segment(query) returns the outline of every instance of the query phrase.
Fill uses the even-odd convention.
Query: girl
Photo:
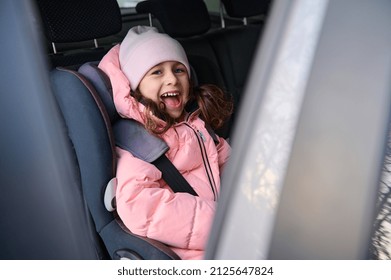
[[[198,196],[194,196],[187,193],[174,193],[162,179],[161,172],[153,165],[136,158],[130,153],[117,147],[118,164],[117,171],[118,182],[116,195],[117,211],[120,217],[129,230],[136,234],[158,240],[168,245],[183,259],[202,259],[209,232],[214,215],[220,188],[220,176],[224,165],[227,161],[230,153],[230,147],[224,139],[218,137],[217,145],[206,128],[210,126],[215,129],[221,127],[232,111],[232,103],[226,100],[223,92],[215,86],[205,85],[198,88],[192,86],[190,78],[190,68],[185,52],[179,43],[167,35],[159,33],[154,27],[138,26],[129,30],[121,45],[114,46],[101,61],[99,66],[110,78],[112,85],[114,102],[120,115],[125,118],[131,118],[143,124],[147,130],[163,139],[170,148],[166,155],[195,190]]]

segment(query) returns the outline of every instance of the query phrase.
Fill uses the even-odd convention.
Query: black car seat
[[[251,22],[247,19],[251,17],[257,17],[262,16],[264,21],[269,11],[272,1],[273,0],[220,0],[220,1],[228,15],[233,18],[239,18],[243,19],[243,25],[251,25]],[[259,19],[255,22],[259,22]]]
[[[38,9],[41,14],[44,35],[47,39],[46,43],[48,50],[50,61],[53,66],[70,66],[79,65],[86,61],[91,61],[98,60],[111,48],[111,44],[104,43],[100,43],[98,39],[119,33],[122,27],[122,22],[120,10],[116,1],[78,1],[74,0],[68,1],[59,1],[37,0],[38,5]]]
[[[92,237],[91,245],[96,251],[96,259],[178,259],[177,255],[165,245],[150,239],[134,235],[126,229],[114,211],[108,211],[104,202],[104,198],[108,184],[115,183],[116,158],[114,148],[115,144],[112,129],[112,123],[117,117],[114,105],[110,103],[111,98],[100,95],[99,87],[110,89],[110,84],[103,75],[93,86],[83,74],[73,69],[79,68],[75,65],[67,68],[61,67],[53,68],[50,73],[52,88],[63,118],[63,128],[68,136],[70,144],[73,148],[74,170],[76,174],[72,180],[79,191],[74,193],[74,201],[84,207],[86,213],[79,213],[86,216],[86,221],[89,225],[89,233]],[[75,1],[51,0],[37,0],[38,7],[42,17],[48,40],[62,38],[63,42],[68,41],[72,42],[105,36],[118,32],[121,16],[117,2],[113,0]],[[87,56],[77,55],[77,61],[81,63],[85,61]]]
[[[236,106],[239,106],[242,98],[249,71],[250,72],[255,50],[261,37],[265,22],[269,9],[269,1],[261,0],[226,0],[222,2],[228,15],[232,18],[244,19],[244,24],[240,25],[232,25],[221,28],[207,34],[210,42],[214,49],[221,68],[223,72],[224,80],[226,84],[233,96]],[[253,24],[247,24],[246,18],[255,16],[262,16],[262,21],[257,21]]]

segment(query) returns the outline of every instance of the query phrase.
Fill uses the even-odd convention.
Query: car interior
[[[116,167],[114,125],[119,119],[112,100],[110,80],[97,66],[100,60],[110,48],[121,41],[130,27],[137,25],[151,25],[177,39],[183,46],[188,56],[192,69],[193,80],[198,84],[212,83],[221,87],[233,99],[235,108],[239,107],[246,80],[257,43],[260,39],[270,5],[269,1],[243,0],[222,1],[227,13],[223,18],[220,14],[212,19],[203,0],[146,0],[138,3],[133,14],[123,14],[115,0],[84,1],[36,0],[37,8],[43,28],[42,33],[47,49],[47,59],[50,71],[50,82],[62,116],[62,128],[66,134],[72,151],[73,166],[72,179],[75,185],[71,189],[78,189],[69,194],[86,210],[82,217],[88,225],[87,234],[83,232],[85,242],[90,248],[92,253],[86,258],[101,259],[178,259],[177,255],[164,245],[154,240],[134,235],[126,229],[116,214],[114,207],[106,206],[104,199],[108,194],[109,204],[112,198],[110,194],[115,183],[115,173]],[[217,133],[229,139],[235,117],[235,113],[226,126]]]
[[[263,125],[252,121],[264,107],[264,95],[276,92],[265,92],[275,69],[270,69],[280,51],[279,39],[296,30],[289,15],[298,13],[298,6],[316,2],[256,0],[216,0],[220,6],[211,8],[209,0],[148,0],[142,1],[90,0],[47,0],[21,1],[3,0],[0,7],[1,58],[3,65],[0,81],[2,87],[0,116],[2,133],[0,166],[3,191],[0,197],[0,209],[3,214],[0,221],[1,259],[119,259],[176,260],[180,258],[169,248],[158,241],[132,234],[123,224],[115,210],[116,162],[115,147],[118,142],[117,127],[123,123],[114,106],[109,78],[97,66],[102,57],[114,46],[120,43],[132,26],[151,25],[177,39],[185,49],[190,62],[192,79],[196,85],[210,83],[218,85],[234,101],[234,113],[226,126],[215,132],[235,143],[232,157],[235,163],[225,178],[225,191],[220,198],[219,206],[207,250],[206,259],[295,259],[302,258],[391,259],[390,238],[391,205],[390,144],[389,123],[389,67],[385,58],[390,39],[387,30],[390,7],[388,2],[324,1],[329,4],[325,18],[308,88],[309,94],[300,110],[300,126],[294,131],[293,152],[289,159],[289,172],[284,178],[282,199],[278,201],[278,215],[270,228],[258,222],[262,214],[255,211],[241,212],[246,194],[240,186],[247,183],[242,177],[247,153],[250,164],[255,157],[249,148],[250,141],[256,147],[263,145],[252,127]],[[334,211],[334,215],[312,219],[313,210]],[[261,231],[251,232],[254,225],[264,228],[274,236],[272,240],[263,237]],[[351,225],[357,226],[356,235],[362,234],[359,241],[351,236]],[[139,2],[134,7],[120,7],[119,3]],[[359,150],[351,158],[342,153]],[[364,212],[349,211],[349,205]],[[330,132],[336,141],[330,145]],[[260,249],[263,245],[271,247],[269,251]],[[303,168],[311,171],[299,176]],[[363,200],[352,199],[359,194]],[[374,152],[367,147],[383,150]],[[243,243],[235,241],[244,236]]]

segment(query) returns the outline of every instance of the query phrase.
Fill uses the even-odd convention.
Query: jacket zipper
[[[185,121],[185,125],[187,125],[195,134],[198,141],[201,152],[202,157],[206,173],[214,196],[214,199],[216,202],[217,198],[217,186],[216,188],[214,177],[207,154],[205,145],[204,143],[206,140],[205,136],[203,135],[201,131],[195,129],[187,123]]]

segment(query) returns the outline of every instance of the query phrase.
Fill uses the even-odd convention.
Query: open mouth
[[[176,107],[180,106],[181,102],[180,96],[179,92],[165,92],[167,93],[163,93],[160,97],[164,104],[169,107]]]

